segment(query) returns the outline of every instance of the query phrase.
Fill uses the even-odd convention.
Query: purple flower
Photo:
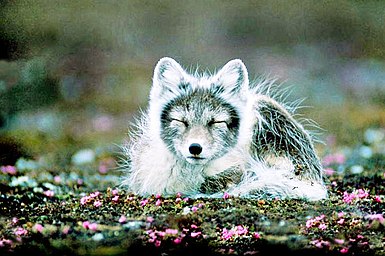
[[[6,174],[15,175],[17,171],[16,168],[16,167],[9,165],[5,166],[1,166],[0,169],[4,174]]]
[[[379,222],[382,224],[384,224],[385,222],[385,220],[382,214],[368,214],[370,215],[366,215],[365,218],[365,219],[374,220],[378,221]]]
[[[93,205],[96,207],[100,207],[102,204],[102,202],[100,201],[95,201]]]
[[[322,230],[325,230],[327,227],[327,225],[323,223],[321,224],[319,224],[318,228]]]

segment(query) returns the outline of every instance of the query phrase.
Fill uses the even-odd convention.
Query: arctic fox
[[[123,147],[126,158],[124,168],[126,172],[122,183],[128,190],[141,195],[161,194],[166,195],[175,195],[178,191],[185,195],[194,196],[221,197],[224,192],[236,196],[264,198],[302,198],[310,200],[319,200],[327,197],[327,191],[323,181],[321,164],[315,152],[311,136],[298,121],[293,118],[294,107],[287,105],[280,101],[273,81],[266,79],[256,83],[249,83],[247,68],[240,59],[230,61],[215,74],[189,74],[172,58],[165,57],[159,60],[154,70],[153,85],[150,93],[148,110],[144,112],[136,124],[137,129],[131,136],[131,141]]]

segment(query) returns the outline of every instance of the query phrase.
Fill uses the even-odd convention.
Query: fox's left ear
[[[225,64],[221,70],[216,74],[215,78],[218,85],[222,86],[225,91],[231,94],[236,94],[244,92],[248,87],[249,83],[248,74],[246,67],[243,62],[239,59],[234,59]]]

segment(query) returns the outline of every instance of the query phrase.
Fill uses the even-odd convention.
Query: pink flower
[[[337,214],[338,218],[344,217],[343,216],[346,214],[344,212],[340,212]]]
[[[146,221],[150,223],[152,223],[154,220],[154,218],[149,216],[149,217],[146,218]]]
[[[99,173],[103,174],[107,173],[109,168],[108,167],[105,163],[102,163],[100,164],[98,169]]]
[[[345,156],[339,153],[337,153],[335,154],[326,155],[323,159],[322,162],[324,166],[328,166],[332,164],[343,164],[345,161]]]
[[[334,240],[336,244],[341,244],[339,245],[344,244],[345,240],[343,239],[336,239]]]
[[[25,229],[21,227],[19,227],[14,231],[16,232],[14,232],[16,236],[22,236],[27,235],[28,231]]]
[[[177,203],[181,202],[183,200],[179,197],[177,197],[175,201]]]
[[[45,191],[42,193],[48,197],[53,197],[54,196],[54,192],[50,190],[46,190],[48,191]]]
[[[90,197],[93,198],[94,198],[100,195],[100,192],[98,191],[95,192],[90,194]]]
[[[325,215],[323,214],[321,215],[316,217],[315,220],[319,221],[323,219],[324,219]]]
[[[311,228],[315,222],[315,220],[314,219],[310,219],[306,221],[306,226],[307,228]]]
[[[167,234],[175,235],[178,234],[178,230],[176,229],[166,229],[165,232]]]
[[[11,240],[7,239],[0,239],[0,248],[5,246],[8,245],[12,245],[13,242]]]
[[[193,229],[197,229],[199,227],[197,225],[193,224],[192,223],[190,227]]]
[[[54,177],[54,182],[56,183],[60,183],[61,181],[61,177],[57,175],[57,176]]]
[[[94,231],[98,230],[97,229],[97,225],[98,227],[97,223],[91,223],[88,221],[86,221],[82,223],[83,228],[88,229]]]
[[[111,199],[113,202],[118,202],[119,198],[119,196],[117,195],[115,196]]]
[[[256,239],[260,239],[261,237],[261,235],[257,232],[256,231],[253,235],[254,238]]]
[[[93,205],[96,207],[100,207],[102,204],[102,202],[100,201],[95,201]]]
[[[180,244],[182,241],[183,240],[179,237],[178,237],[173,240],[174,244]]]
[[[155,242],[155,246],[158,247],[160,247],[161,243],[161,241],[160,240],[156,240]]]
[[[163,202],[159,199],[158,198],[155,204],[156,206],[160,206],[162,203]]]
[[[145,199],[141,201],[140,204],[142,207],[146,205],[148,203],[148,199]]]
[[[88,203],[91,198],[90,196],[85,196],[81,198],[80,201],[81,205],[86,205],[84,204]]]
[[[325,175],[330,176],[332,176],[335,172],[336,171],[331,168],[325,168],[324,171]]]
[[[118,189],[115,189],[111,191],[112,195],[116,196],[116,194],[117,196],[119,192]]]
[[[157,235],[160,237],[164,237],[166,234],[166,232],[161,231],[157,231]]]
[[[381,223],[382,224],[384,224],[385,222],[385,220],[382,214],[369,214],[371,215],[367,215],[366,214],[365,219],[374,220],[375,220]]]
[[[191,209],[191,211],[195,212],[199,209],[195,206],[193,206]]]
[[[17,224],[19,220],[17,217],[13,217],[12,219],[12,223],[15,224]]]
[[[232,238],[233,235],[235,235],[235,232],[234,231],[230,229],[230,230],[225,229],[227,228],[223,228],[222,233],[222,237],[224,240],[228,240]]]
[[[359,235],[357,235],[357,239],[363,239],[364,237],[365,236]]]
[[[341,254],[345,254],[348,253],[348,249],[349,248],[345,247],[341,249],[340,252]]]
[[[189,200],[188,196],[187,198],[186,196],[183,200],[184,202],[188,202]]]
[[[202,232],[191,232],[191,237],[194,238],[202,234],[200,233]]]
[[[343,195],[343,202],[350,204],[356,197],[356,195],[352,193],[350,195],[349,193],[345,191]]]
[[[83,228],[88,229],[89,227],[89,223],[90,225],[89,221],[86,221],[82,223]]]
[[[176,195],[177,198],[180,198],[182,195],[179,191]]]
[[[236,231],[237,235],[246,235],[248,233],[248,229],[245,227],[241,225],[239,225],[236,227]]]
[[[342,218],[336,222],[339,224],[342,225],[345,221],[346,220]]]
[[[329,247],[330,245],[331,244],[327,241],[319,240],[313,240],[312,242],[311,240],[311,245],[312,243],[315,247],[320,248]]]
[[[88,229],[92,231],[96,231],[98,226],[97,223],[91,223],[90,225],[89,223]]]
[[[15,175],[17,171],[16,168],[16,167],[9,165],[5,166],[1,166],[0,169],[4,174],[6,174]]]
[[[43,226],[40,224],[35,224],[33,228],[34,228],[37,232],[42,233],[43,229]]]
[[[65,236],[66,235],[69,233],[70,227],[68,226],[64,226],[62,232]]]
[[[127,219],[123,214],[119,219],[119,221],[118,219],[119,223],[124,223],[128,220]]]
[[[327,227],[327,225],[323,223],[319,225],[318,228],[322,230],[325,230]]]
[[[223,197],[223,199],[227,199],[231,197],[230,196],[227,192],[224,192]]]
[[[155,196],[156,199],[158,199],[162,197],[163,196],[159,193],[158,192]]]
[[[376,195],[374,199],[375,202],[381,203],[381,199],[380,196]]]
[[[358,198],[362,199],[363,198],[367,198],[369,195],[370,194],[366,191],[362,189],[359,189],[357,193]]]

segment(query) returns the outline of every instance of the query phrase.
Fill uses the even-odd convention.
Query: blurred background
[[[53,161],[64,164],[75,161],[80,153],[80,162],[89,156],[102,158],[117,154],[119,147],[127,138],[129,124],[140,108],[146,107],[154,66],[160,58],[166,56],[173,57],[187,69],[205,71],[218,69],[230,59],[241,58],[248,68],[251,79],[260,75],[271,75],[292,88],[291,99],[305,98],[304,105],[311,107],[301,109],[301,113],[317,122],[323,130],[320,136],[327,144],[319,146],[322,151],[338,145],[353,145],[361,140],[364,131],[377,131],[385,125],[385,1],[346,1],[342,0],[326,1],[205,1],[201,0],[187,1],[132,1],[61,1],[57,0],[31,1],[2,0],[0,7],[0,165],[13,165],[19,157],[38,159],[44,156],[45,161]]]

